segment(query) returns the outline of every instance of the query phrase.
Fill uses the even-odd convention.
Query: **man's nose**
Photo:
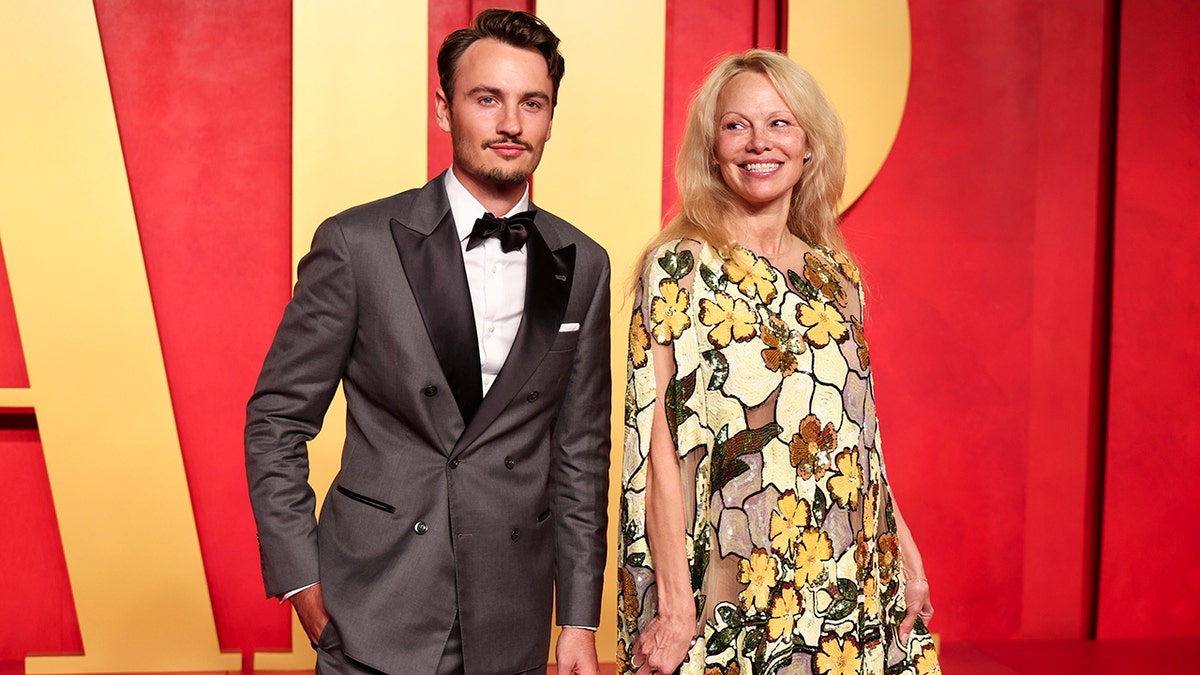
[[[518,106],[512,105],[505,105],[498,121],[497,131],[502,134],[511,137],[516,137],[520,135],[521,131],[521,127],[520,112]]]

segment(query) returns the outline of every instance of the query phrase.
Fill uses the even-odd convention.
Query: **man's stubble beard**
[[[470,160],[471,155],[467,152],[467,141],[463,140],[454,142],[454,164],[470,171],[480,178],[496,185],[510,187],[522,184],[526,182],[540,161],[540,157],[535,158],[533,166],[528,170],[516,167],[485,167],[479,166]],[[521,144],[531,153],[534,151],[533,145],[519,138],[504,138],[492,139],[481,144],[482,149],[486,152],[490,149],[490,144],[500,142]]]

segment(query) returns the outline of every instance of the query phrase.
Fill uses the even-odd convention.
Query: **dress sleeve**
[[[646,535],[645,493],[651,429],[657,406],[665,406],[665,416],[680,462],[683,501],[688,511],[686,519],[689,566],[695,571],[707,548],[696,540],[707,535],[707,499],[697,487],[706,483],[697,473],[711,444],[703,424],[705,380],[695,328],[697,321],[694,288],[696,252],[687,240],[668,243],[649,254],[642,273],[629,322],[629,339],[624,426],[624,446],[618,568],[618,673],[637,639],[638,631],[654,617],[656,608],[654,567]],[[662,359],[670,360],[670,381],[666,383],[664,396],[659,397],[657,373],[663,373]],[[692,586],[695,590],[700,584],[693,572]]]

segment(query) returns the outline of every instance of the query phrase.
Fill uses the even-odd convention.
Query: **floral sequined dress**
[[[879,445],[868,349],[861,324],[862,304],[858,271],[846,257],[817,246],[805,254],[804,269],[782,271],[746,249],[734,246],[726,259],[710,247],[687,239],[669,242],[650,255],[630,324],[619,552],[618,672],[627,672],[638,633],[656,614],[655,571],[646,536],[645,492],[650,433],[656,402],[655,359],[673,358],[675,374],[666,387],[663,410],[679,457],[686,515],[688,560],[698,613],[697,639],[681,668],[682,674],[737,673],[879,674],[940,672],[931,636],[919,620],[906,646],[896,636],[904,610],[904,583],[892,504]]]

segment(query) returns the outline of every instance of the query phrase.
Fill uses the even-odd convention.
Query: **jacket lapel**
[[[416,199],[410,212],[390,220],[391,231],[406,275],[442,370],[454,396],[464,422],[471,421],[482,399],[479,353],[470,295],[457,232],[440,177],[426,185]]]
[[[527,241],[527,278],[524,314],[512,347],[500,372],[451,454],[457,453],[474,441],[509,404],[531,375],[555,339],[566,311],[572,285],[576,250],[574,243],[560,248],[558,236],[540,213],[535,218],[536,227]],[[476,379],[478,379],[478,362],[476,358]]]

